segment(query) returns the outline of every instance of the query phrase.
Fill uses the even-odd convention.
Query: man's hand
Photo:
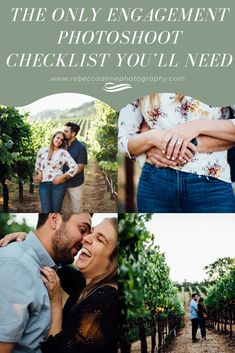
[[[174,160],[167,159],[165,154],[159,149],[155,147],[154,147],[147,151],[147,159],[153,164],[159,168],[163,168],[172,166],[174,167],[180,164],[181,165],[183,165],[188,162],[191,161],[194,155],[194,152],[189,148],[187,148],[183,157],[183,159],[179,159],[179,156]],[[193,147],[195,147],[194,144]]]
[[[66,179],[66,175],[68,175],[67,173],[65,176],[65,174],[62,175],[57,177],[52,181],[53,185],[58,185],[63,183],[63,181],[64,183]]]
[[[165,154],[163,154],[161,150],[156,147],[154,147],[152,148],[146,152],[147,156],[147,161],[148,159],[151,163],[152,164],[159,168],[164,168],[177,165],[177,161],[172,161],[166,158]]]

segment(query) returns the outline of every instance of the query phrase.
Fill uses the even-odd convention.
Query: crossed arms
[[[147,153],[147,160],[159,167],[175,166],[179,163],[185,163],[191,159],[196,152],[201,153],[227,150],[235,145],[235,125],[229,120],[198,120],[196,121],[191,121],[178,125],[174,128],[162,130],[160,129],[155,129],[149,130],[145,125],[141,130],[142,133],[131,136],[128,141],[128,148],[130,155],[137,156],[143,153]],[[198,144],[197,148],[190,142],[193,138],[197,138]]]
[[[153,128],[151,129],[142,127],[144,119],[140,108],[133,107],[133,104],[129,104],[120,111],[119,118],[119,149],[130,156],[138,156],[146,152],[149,161],[159,167],[173,166],[179,163],[183,164],[191,160],[195,153],[203,153],[208,152],[223,151],[227,150],[235,145],[235,119],[227,120],[219,118],[219,111],[215,113],[218,120],[214,119],[212,114],[210,119],[192,120],[181,123],[182,121],[176,113],[175,122],[179,124],[171,128],[173,116],[169,121],[166,119],[163,125],[166,128],[159,128],[155,125],[151,116],[148,119]],[[196,137],[198,141],[198,145],[196,148],[190,141]]]

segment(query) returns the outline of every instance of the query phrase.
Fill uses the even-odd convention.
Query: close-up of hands
[[[53,185],[57,185],[62,184],[65,180],[65,179],[64,175],[62,175],[57,177],[52,181]]]
[[[162,141],[161,149],[163,154],[165,155],[168,160],[176,161],[178,159],[181,161],[185,160],[187,161],[193,158],[190,158],[191,154],[197,154],[197,149],[195,145],[191,143],[191,140],[195,138],[199,135],[199,132],[196,121],[190,121],[186,122],[166,131]]]
[[[170,167],[170,166],[175,167],[178,165],[183,165],[190,161],[191,161],[195,154],[196,147],[191,143],[189,143],[189,144],[182,159],[179,159],[179,154],[174,160],[170,159],[167,158],[165,153],[162,152],[162,150],[156,147],[151,148],[150,150],[146,152],[147,156],[147,160],[151,162],[151,164],[152,164],[159,168],[163,168]]]

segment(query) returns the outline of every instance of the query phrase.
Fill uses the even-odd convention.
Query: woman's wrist
[[[148,132],[150,135],[149,141],[150,145],[149,144],[149,149],[153,147],[161,148],[164,136],[166,134],[166,130],[154,129],[153,129]]]
[[[138,134],[135,135],[129,138],[127,147],[128,151],[131,156],[138,156],[143,153],[144,153],[153,147],[157,147],[160,148],[164,134],[164,131],[157,129],[151,129],[151,130]]]
[[[196,121],[193,121],[195,124],[197,131],[197,136],[202,135],[206,135],[206,130],[207,132],[210,127],[210,122],[205,120],[200,120]]]
[[[56,310],[61,309],[62,311],[62,296],[58,296],[57,298],[51,299],[51,308],[52,310]]]
[[[203,134],[203,131],[205,127],[205,120],[192,120],[187,122],[181,125],[185,126],[183,125],[187,126],[187,124],[190,132],[191,130],[193,137],[191,138],[196,138],[200,135]]]

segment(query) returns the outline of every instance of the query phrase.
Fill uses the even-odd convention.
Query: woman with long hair
[[[198,304],[198,319],[201,335],[202,340],[206,340],[206,332],[205,321],[207,317],[206,308],[205,304],[204,303],[203,297],[199,297]]]
[[[43,213],[56,212],[60,212],[62,204],[66,189],[65,181],[76,174],[78,167],[76,163],[69,153],[67,152],[66,147],[65,134],[61,131],[56,131],[51,138],[50,145],[47,147],[40,148],[37,157],[35,168],[37,175],[36,179],[39,183],[39,192],[41,205]],[[65,174],[63,171],[64,165],[68,165],[69,169]]]
[[[137,195],[137,207],[139,212],[235,212],[235,199],[232,188],[230,176],[230,170],[227,160],[227,150],[235,144],[235,119],[227,120],[223,119],[223,109],[209,106],[196,99],[180,94],[168,93],[160,93],[146,96],[129,104],[120,111],[119,118],[119,149],[131,158],[140,158],[143,166],[138,186]],[[156,158],[161,163],[155,163]]]
[[[118,314],[117,271],[117,218],[106,218],[103,222],[92,228],[91,232],[83,237],[82,244],[83,245],[78,258],[75,263],[76,269],[69,266],[62,267],[58,272],[59,276],[51,267],[44,267],[41,271],[41,277],[48,290],[51,306],[51,325],[47,339],[41,346],[42,353],[102,353],[106,352],[113,353],[117,353],[118,326],[117,328]],[[5,246],[10,242],[16,240],[24,241],[26,233],[12,233],[4,237],[0,242],[0,246]],[[61,285],[69,296],[62,311],[62,296]]]

